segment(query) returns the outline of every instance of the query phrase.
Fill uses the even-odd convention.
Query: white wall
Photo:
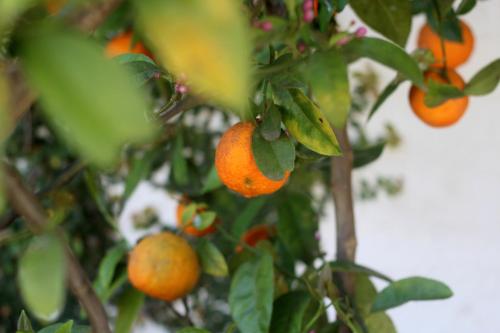
[[[389,312],[401,333],[443,333],[500,332],[500,139],[500,89],[491,95],[471,99],[468,111],[457,125],[444,129],[430,128],[418,120],[410,110],[407,100],[409,85],[404,85],[393,95],[369,124],[369,129],[376,133],[388,119],[395,124],[403,139],[401,147],[394,151],[386,151],[378,161],[367,167],[355,172],[355,181],[363,177],[371,179],[378,174],[401,176],[404,180],[404,192],[396,198],[380,198],[374,201],[356,203],[357,230],[359,239],[358,261],[396,278],[418,275],[432,277],[447,282],[454,292],[454,297],[445,301],[411,303]],[[500,0],[479,1],[476,9],[465,17],[475,34],[477,45],[470,61],[458,70],[467,81],[481,67],[500,56]],[[333,209],[331,206],[322,226],[322,243],[332,258],[335,251],[335,230],[333,222]],[[421,18],[415,20],[412,35],[408,44],[409,51],[415,47],[415,36],[422,22]],[[382,84],[388,82],[393,74],[383,70]],[[342,22],[349,22],[353,14],[341,14]]]

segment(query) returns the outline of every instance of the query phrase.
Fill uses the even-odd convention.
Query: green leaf
[[[109,250],[108,250],[106,254],[100,263],[98,272],[96,280],[94,284],[96,291],[102,300],[102,296],[107,295],[117,267],[120,262],[127,253],[127,246],[123,243],[119,243]]]
[[[279,297],[274,303],[273,307],[274,311],[272,316],[270,332],[277,333],[301,333],[303,328],[303,319],[311,299],[308,293],[304,291],[293,291]]]
[[[410,1],[392,0],[350,0],[349,3],[352,8],[359,17],[369,26],[391,40],[403,47],[405,46],[411,27],[411,18],[412,18]]]
[[[287,171],[292,171],[294,167],[295,155],[295,147],[288,137],[284,133],[279,139],[272,141],[268,141],[262,137],[260,131],[254,131],[252,138],[252,151],[257,165],[260,171],[267,177],[274,180],[280,180],[284,178]]]
[[[15,333],[34,333],[31,323],[30,319],[29,318],[24,310],[22,310],[17,323],[17,332]]]
[[[193,222],[193,226],[197,229],[199,230],[203,230],[211,226],[214,222],[216,218],[216,213],[212,211],[205,211],[196,215]]]
[[[240,8],[239,4],[231,0],[219,0],[216,5],[204,0],[180,1],[173,1],[153,0],[149,1],[135,0],[135,4],[138,10],[138,20],[155,50],[155,54],[161,63],[170,71],[178,76],[185,75],[188,84],[195,93],[206,96],[235,110],[244,110],[249,96],[251,80],[250,65],[250,59],[252,47],[251,38],[247,24],[246,18]]]
[[[268,253],[263,253],[256,258],[241,265],[235,273],[231,283],[229,294],[229,303],[231,314],[237,326],[242,333],[268,333],[270,324],[273,306],[274,282],[273,259]]]
[[[318,103],[322,112],[331,124],[337,128],[342,128],[345,124],[347,120],[351,103],[347,67],[343,58],[338,50],[334,49],[326,52],[318,52],[312,55],[310,59],[304,68],[304,75],[310,83],[312,90],[313,96]]]
[[[427,83],[428,91],[425,96],[424,101],[427,107],[436,107],[450,99],[459,98],[464,97],[464,92],[456,87],[450,84],[437,82],[437,81],[430,79]]]
[[[318,249],[317,241],[315,240],[314,235],[318,227],[318,222],[317,215],[312,206],[311,199],[305,195],[293,193],[295,194],[287,194],[283,201],[278,204],[278,221],[277,228],[278,238],[282,241],[283,245],[294,258],[309,263],[313,260]]]
[[[333,14],[336,8],[336,4],[332,3],[332,1],[328,0],[321,0],[320,3],[319,7],[318,20],[321,33],[322,32],[326,32],[328,28]]]
[[[468,95],[485,95],[490,93],[495,90],[500,80],[500,58],[495,60],[483,68],[477,73],[473,77],[466,85],[464,91]]]
[[[308,148],[320,154],[329,156],[341,154],[340,147],[333,131],[321,112],[313,102],[300,90],[294,88],[287,90],[273,84],[272,86],[274,99],[276,104],[282,106],[282,113],[283,121],[287,129],[296,140]]]
[[[162,73],[161,69],[157,66],[155,62],[146,55],[142,54],[128,53],[130,54],[122,54],[112,59],[123,65],[130,71],[137,85],[141,86],[153,78],[160,77]]]
[[[363,274],[370,275],[386,281],[388,282],[392,282],[392,279],[385,275],[370,268],[352,262],[346,261],[342,261],[338,260],[329,262],[330,267],[333,272],[345,272]]]
[[[389,83],[383,90],[378,97],[371,109],[368,118],[369,121],[385,101],[386,101],[389,96],[391,96],[403,81],[398,77],[396,77],[396,78],[390,81]]]
[[[183,225],[187,225],[192,221],[193,221],[196,215],[198,206],[197,205],[196,203],[192,202],[187,205],[182,214],[182,223]]]
[[[136,62],[144,62],[154,66],[157,67],[156,63],[150,58],[147,56],[141,53],[125,53],[127,54],[122,54],[115,57],[112,59],[123,65]]]
[[[153,125],[145,118],[145,113],[148,109],[143,93],[138,90],[132,79],[125,69],[114,61],[106,59],[98,45],[88,38],[64,29],[46,26],[37,26],[24,36],[21,43],[21,58],[29,81],[39,93],[43,109],[60,134],[71,146],[79,151],[83,156],[99,166],[108,166],[116,160],[123,144],[131,142],[143,142],[153,135]]]
[[[103,196],[104,189],[103,191],[98,175],[94,171],[87,169],[84,174],[85,183],[90,194],[96,204],[98,209],[108,223],[110,225],[114,227],[116,223],[114,219],[111,215],[107,208],[105,199]]]
[[[378,143],[372,145],[360,147],[353,146],[352,148],[354,157],[353,160],[353,167],[356,168],[362,167],[369,164],[374,161],[378,159],[382,153],[385,147],[386,141]]]
[[[173,177],[176,183],[181,186],[189,184],[189,179],[187,162],[185,158],[183,153],[184,147],[184,142],[182,134],[176,135],[175,144],[172,160],[172,169]]]
[[[60,323],[54,324],[47,327],[37,332],[40,333],[60,333],[59,330],[61,329],[65,329],[64,325],[68,325],[69,322],[64,323],[64,324]],[[73,325],[72,324],[71,330],[65,332],[76,333],[91,333],[91,329],[89,326]]]
[[[189,328],[184,328],[176,332],[179,333],[210,333],[210,331],[203,329],[191,327],[187,327]]]
[[[131,168],[125,182],[125,188],[123,196],[123,200],[126,200],[133,192],[141,180],[142,180],[148,175],[151,170],[155,155],[154,151],[150,151],[145,154],[141,156],[137,156],[133,159]]]
[[[440,35],[445,39],[458,42],[462,42],[463,40],[462,32],[459,19],[453,10],[448,10],[445,15],[442,8],[441,21],[433,5],[427,10],[427,21],[430,26],[434,32]]]
[[[74,321],[70,320],[60,326],[55,332],[56,333],[70,333],[72,332],[73,322]]]
[[[279,138],[281,133],[281,114],[276,106],[273,103],[269,108],[262,116],[262,121],[259,125],[258,128],[262,137],[268,141],[273,141]]]
[[[213,165],[204,181],[202,191],[201,189],[201,194],[205,194],[219,188],[223,185],[218,175],[215,165]]]
[[[50,234],[44,234],[33,239],[25,252],[20,259],[18,273],[19,285],[21,294],[31,313],[39,319],[46,322],[52,321],[58,317],[64,305],[65,296],[66,264],[63,246],[55,236]]]
[[[200,239],[198,244],[196,248],[201,264],[203,272],[213,276],[220,277],[224,277],[228,275],[228,267],[225,259],[223,255],[215,245],[211,242],[205,239]]]
[[[260,197],[248,200],[248,202],[241,212],[238,215],[232,225],[231,233],[235,238],[239,239],[243,233],[247,230],[249,226],[256,217],[263,207],[267,200],[267,197]]]
[[[421,277],[412,277],[392,282],[377,295],[372,308],[372,312],[375,312],[390,309],[411,301],[418,300],[432,300],[445,299],[451,297],[453,293],[448,286],[439,281]]]
[[[115,333],[130,333],[133,325],[137,318],[140,312],[142,306],[144,302],[144,294],[132,288],[129,288],[122,294],[117,303],[118,307],[118,315],[115,322]]]
[[[463,15],[468,13],[476,6],[477,2],[476,0],[462,0],[456,10],[456,14],[459,15]]]
[[[396,45],[381,39],[368,37],[364,37],[353,40],[343,47],[344,54],[351,60],[355,60],[361,57],[366,57],[378,62],[399,72],[401,75],[410,80],[416,85],[420,87],[424,87],[424,77],[416,61],[401,48]]]

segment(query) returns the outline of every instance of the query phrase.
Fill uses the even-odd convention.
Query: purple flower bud
[[[305,0],[303,3],[302,7],[304,12],[308,11],[309,10],[313,9],[314,6],[313,1],[314,0]]]
[[[297,49],[299,53],[304,53],[306,51],[307,47],[307,46],[303,41],[299,41],[296,46]]]
[[[188,87],[185,85],[181,83],[176,83],[175,86],[175,91],[180,94],[186,94],[188,91]]]
[[[355,32],[355,36],[359,38],[364,37],[367,33],[367,28],[363,26],[361,27],[359,27]]]
[[[344,36],[346,37],[343,37],[336,42],[337,47],[338,46],[341,46],[346,44],[352,39],[348,36]]]
[[[314,11],[312,10],[308,10],[304,12],[303,17],[303,18],[306,23],[310,23],[314,20],[315,16]]]
[[[273,25],[272,22],[266,21],[260,23],[260,27],[262,30],[267,32],[272,30],[273,29]]]
[[[321,232],[317,231],[314,236],[317,241],[320,241],[321,237],[320,233]]]

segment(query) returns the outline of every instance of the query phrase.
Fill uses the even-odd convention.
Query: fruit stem
[[[442,68],[440,68],[440,75],[450,84],[450,80],[448,76],[447,69],[448,68],[447,63],[447,58],[446,54],[445,41],[443,35],[443,28],[442,23],[443,19],[442,15],[441,10],[437,1],[438,0],[433,0],[433,4],[436,11],[437,16],[438,20],[438,32],[440,40],[440,45],[442,53]]]
[[[335,129],[335,133],[340,144],[343,156],[335,156],[331,158],[331,187],[335,208],[336,231],[337,243],[337,260],[342,260],[354,262],[357,244],[355,225],[351,178],[353,163],[353,155],[348,136],[346,127],[339,129]],[[352,273],[340,273],[339,276],[342,283],[342,292],[348,297],[354,295],[355,287],[355,281]],[[342,325],[340,329],[340,333],[348,333],[352,330],[346,325]]]

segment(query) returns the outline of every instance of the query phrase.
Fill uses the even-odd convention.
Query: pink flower
[[[346,44],[352,39],[348,36],[344,36],[346,37],[343,37],[336,42],[337,47],[338,46],[341,46]]]
[[[309,10],[313,9],[314,6],[313,1],[314,0],[305,0],[302,7],[304,12],[305,12]]]
[[[299,53],[304,53],[306,51],[307,47],[307,46],[303,41],[299,41],[296,46],[297,49]]]
[[[273,25],[272,22],[268,21],[265,21],[260,23],[260,27],[262,30],[268,32],[266,31],[271,31],[273,29]]]
[[[363,26],[361,27],[359,27],[355,32],[355,36],[359,38],[364,37],[367,33],[367,28]]]
[[[314,12],[311,8],[310,10],[305,11],[303,15],[303,18],[306,23],[310,23],[314,20],[315,16]]]
[[[188,87],[182,83],[176,83],[175,86],[175,91],[180,94],[186,94],[188,91]]]

